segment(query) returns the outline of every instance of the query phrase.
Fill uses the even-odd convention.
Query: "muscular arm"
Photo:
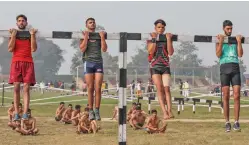
[[[80,125],[82,128],[89,131],[89,130],[86,126],[85,127],[86,123],[82,123],[85,125]]]
[[[223,44],[221,43],[216,43],[216,55],[219,59],[222,54],[222,48]]]
[[[243,55],[243,50],[241,42],[238,42],[237,45],[237,49],[238,57],[242,57]]]
[[[147,41],[147,45],[148,53],[150,54],[154,54],[156,49],[156,43],[151,43],[151,41]]]
[[[66,109],[63,115],[63,118],[65,118],[68,111],[68,109]]]
[[[12,119],[12,108],[10,108],[8,109],[8,113],[9,121],[13,120]]]
[[[36,128],[36,120],[37,119],[33,118],[32,128],[29,130],[32,131]]]
[[[24,132],[28,133],[28,129],[27,131],[25,128],[24,120],[21,120],[21,130],[26,131]]]
[[[136,116],[134,115],[132,115],[131,119],[129,121],[130,124],[134,129],[135,127],[134,123],[133,125],[133,120],[135,120]]]
[[[58,107],[56,111],[56,116],[60,115],[59,114],[59,110],[60,111]]]
[[[107,50],[107,44],[105,38],[101,38],[101,48],[103,52],[106,52]]]
[[[87,48],[88,38],[89,37],[84,37],[83,41],[82,39],[80,45],[80,50],[83,52],[85,52]]]
[[[80,115],[76,115],[75,117],[73,117],[75,114],[75,112],[72,112],[72,115],[71,120],[74,120],[78,118],[79,116]]]
[[[16,36],[11,36],[9,40],[8,46],[8,50],[9,52],[13,52],[13,51],[15,47]]]
[[[36,38],[35,34],[31,34],[31,51],[34,52],[37,50],[37,45]]]
[[[113,112],[113,116],[112,119],[114,119],[117,113],[116,107]]]
[[[168,55],[171,56],[173,55],[174,51],[172,40],[171,38],[169,39],[167,39],[167,43]]]

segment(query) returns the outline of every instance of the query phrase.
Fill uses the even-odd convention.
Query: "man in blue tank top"
[[[223,43],[225,35],[226,36],[231,36],[232,32],[233,25],[231,21],[226,19],[223,23],[223,29],[225,34],[223,35],[221,34],[217,36],[219,41],[216,45],[216,54],[219,59],[220,65],[220,77],[222,89],[223,96],[224,116],[226,120],[226,124],[225,125],[226,129],[226,133],[231,131],[231,124],[229,121],[229,112],[230,86],[231,83],[233,90],[234,104],[234,108],[235,122],[232,128],[236,131],[240,131],[239,117],[240,109],[240,93],[241,83],[240,72],[239,61],[238,57],[242,57],[243,53],[243,47],[242,49],[241,38],[242,38],[240,35],[236,36],[237,44],[227,44]]]
[[[103,66],[102,51],[105,52],[107,51],[107,45],[105,39],[105,32],[99,32],[100,38],[102,39],[98,40],[90,40],[89,37],[89,32],[95,32],[96,25],[95,20],[94,18],[88,18],[86,21],[86,26],[87,30],[83,32],[84,40],[81,40],[80,47],[80,48],[83,53],[83,58],[84,70],[85,78],[87,86],[88,97],[89,111],[89,119],[92,120],[101,120],[99,111],[101,100],[101,88],[103,80]],[[95,110],[93,110],[93,107],[94,99],[95,101]],[[95,93],[95,99],[94,98],[94,91]]]

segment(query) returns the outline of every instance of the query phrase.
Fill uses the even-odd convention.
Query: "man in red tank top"
[[[167,41],[165,42],[157,42],[156,39],[157,38],[159,34],[163,34],[165,30],[166,24],[164,20],[160,19],[154,23],[155,27],[155,32],[151,33],[152,40],[148,41],[147,44],[148,51],[149,57],[148,57],[150,65],[150,70],[152,78],[153,81],[157,89],[157,94],[159,102],[160,105],[164,116],[163,118],[166,119],[174,118],[174,116],[172,112],[172,106],[170,88],[170,71],[169,56],[173,56],[174,50],[172,40],[172,34],[167,32],[165,36]],[[167,104],[167,110],[165,106],[165,105]]]
[[[29,30],[31,36],[27,39],[21,38],[16,38],[17,31],[27,31],[27,17],[24,15],[18,15],[16,18],[17,23],[16,23],[18,28],[16,29],[10,29],[10,33],[11,35],[9,41],[8,47],[8,51],[12,53],[12,58],[10,72],[9,80],[9,84],[13,84],[14,86],[14,106],[15,110],[14,115],[14,121],[18,121],[22,117],[23,120],[28,120],[28,115],[27,113],[29,108],[30,98],[30,86],[33,86],[36,82],[35,78],[34,65],[32,56],[32,52],[35,52],[37,49],[36,37],[35,35],[37,31],[38,30],[32,29]],[[19,110],[18,106],[20,102],[20,84],[23,83],[24,101],[24,112],[22,116],[18,116],[18,110]]]

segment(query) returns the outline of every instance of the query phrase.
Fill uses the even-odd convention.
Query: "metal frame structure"
[[[109,40],[119,40],[119,82],[120,80],[119,87],[119,123],[119,131],[118,135],[119,145],[126,145],[126,98],[127,76],[127,41],[130,40],[150,40],[151,38],[149,33],[133,33],[121,32],[119,33],[106,33],[105,38]],[[36,37],[39,38],[65,39],[84,39],[82,32],[73,32],[57,31],[53,31],[51,32],[37,32]],[[218,41],[216,37],[217,36],[193,35],[195,36],[177,35],[173,35],[172,37],[172,41],[183,41],[198,42],[213,43],[217,43]],[[16,35],[17,38],[30,38],[30,33],[27,31],[18,31]],[[225,37],[224,42],[225,43],[236,44],[237,42],[235,37]],[[10,35],[8,30],[0,30],[0,37],[10,38]],[[100,39],[100,37],[98,33],[89,33],[89,39],[96,40],[96,39]],[[158,41],[166,41],[165,35],[158,35],[157,40]],[[242,43],[247,44],[249,44],[249,37],[243,37],[242,39]]]

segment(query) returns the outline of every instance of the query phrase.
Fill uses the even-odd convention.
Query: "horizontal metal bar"
[[[45,38],[64,39],[84,39],[82,32],[78,31],[60,31],[44,32],[40,32],[40,31],[35,35],[39,38]],[[182,42],[186,41],[195,42],[214,43],[215,43],[219,42],[216,36],[198,35],[188,36],[190,35],[175,35],[175,33],[172,37],[172,41],[178,41]],[[151,38],[150,33],[127,33],[127,40],[151,40]],[[120,38],[120,33],[107,33],[105,37],[108,40],[119,40]],[[17,37],[22,38],[29,38],[30,36],[29,32],[27,31],[18,31],[17,36]],[[235,44],[237,43],[236,38],[237,37],[225,37],[224,42],[225,43]],[[0,30],[0,37],[10,37],[9,31],[7,30]],[[89,33],[90,40],[91,39],[100,39],[100,37],[98,33]],[[157,37],[157,41],[161,41],[165,42],[167,37],[163,34]],[[242,37],[242,43],[247,44],[249,44],[249,37]]]

